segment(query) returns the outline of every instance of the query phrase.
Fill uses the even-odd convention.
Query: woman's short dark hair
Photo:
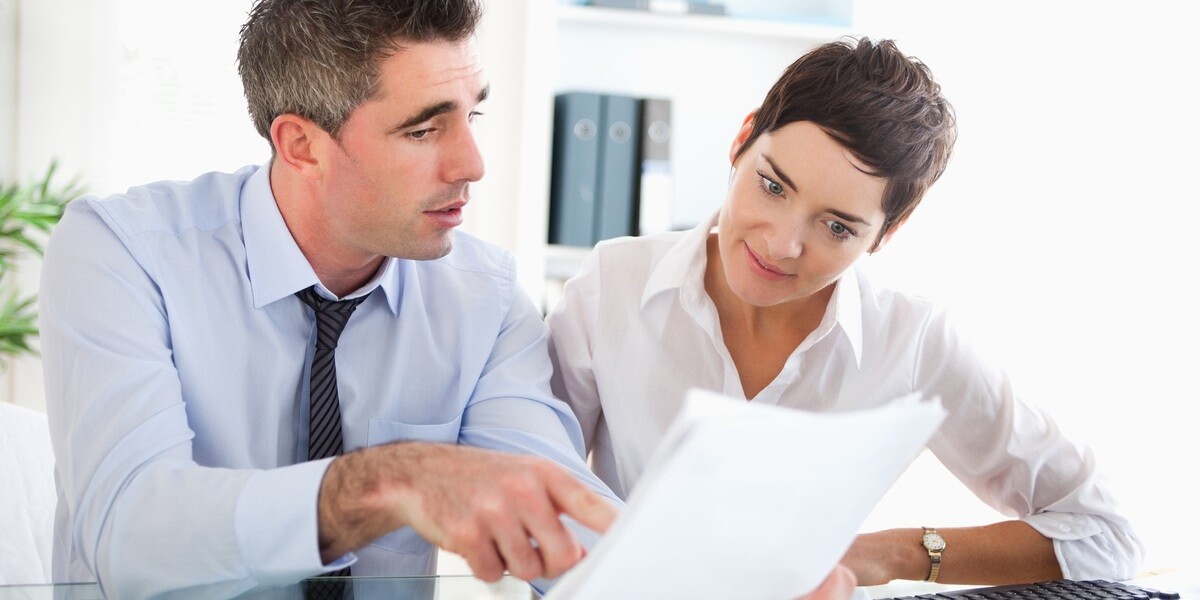
[[[352,110],[378,92],[380,64],[405,44],[444,40],[454,42],[463,41],[473,35],[483,13],[479,0],[260,0],[253,6],[241,30],[237,61],[251,117],[258,132],[270,142],[270,125],[279,114],[292,113],[307,118],[336,138]]]
[[[957,134],[954,111],[928,67],[917,59],[903,55],[892,40],[873,41],[865,38],[845,38],[819,46],[792,63],[769,91],[753,119],[751,133],[736,153],[739,157],[760,135],[773,132],[793,122],[810,121],[838,140],[877,175],[887,179],[882,205],[886,220],[872,248],[877,247],[883,236],[906,218],[946,168]]]

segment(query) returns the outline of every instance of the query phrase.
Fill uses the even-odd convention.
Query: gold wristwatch
[[[922,544],[927,551],[929,556],[931,565],[929,574],[925,581],[930,582],[936,582],[940,567],[942,553],[946,545],[944,538],[938,533],[936,529],[928,527],[923,527],[925,532],[922,538]]]

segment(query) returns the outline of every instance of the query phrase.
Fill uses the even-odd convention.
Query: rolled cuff
[[[1053,542],[1055,553],[1064,577],[1068,579],[1083,580],[1100,579],[1118,581],[1130,579],[1136,576],[1140,567],[1144,551],[1141,542],[1125,531],[1113,527],[1099,517],[1067,513],[1044,512],[1021,519]]]
[[[323,564],[320,555],[318,536],[318,498],[322,479],[333,458],[256,472],[247,480],[238,498],[235,510],[235,524],[239,550],[250,573],[260,584],[281,585],[349,566],[355,562],[354,554],[349,554],[328,565]]]

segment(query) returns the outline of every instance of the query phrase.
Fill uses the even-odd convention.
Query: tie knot
[[[316,292],[315,286],[299,291],[295,295],[313,310],[316,318],[318,332],[317,343],[318,347],[328,349],[336,348],[339,337],[353,311],[367,296],[338,301],[325,299]]]
[[[298,291],[294,294],[317,313],[328,312],[334,312],[347,314],[352,313],[360,302],[366,299],[367,295],[345,300],[329,300],[321,296],[316,290],[315,286]]]

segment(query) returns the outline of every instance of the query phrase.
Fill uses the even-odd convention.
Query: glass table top
[[[235,596],[239,599],[268,600],[303,600],[313,597],[305,592],[316,585],[331,598],[339,596],[346,600],[527,600],[535,597],[530,586],[522,580],[507,575],[496,583],[488,583],[470,576],[460,575],[445,575],[433,577],[361,577],[313,579],[287,586]],[[107,600],[96,583],[80,584],[30,585],[0,586],[0,600]]]

